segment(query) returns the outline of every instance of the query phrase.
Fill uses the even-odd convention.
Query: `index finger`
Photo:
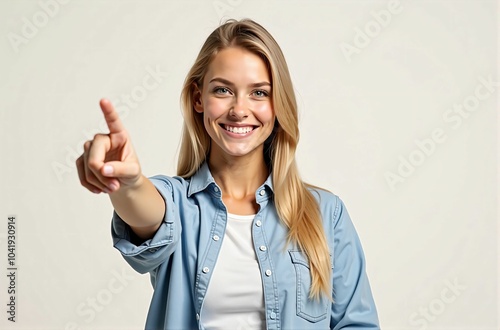
[[[100,101],[100,106],[104,115],[107,125],[110,131],[110,133],[118,133],[126,130],[119,117],[119,116],[111,102],[107,99],[102,98]]]

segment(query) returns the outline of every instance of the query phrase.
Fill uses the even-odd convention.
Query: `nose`
[[[245,97],[241,96],[239,96],[235,98],[233,104],[232,102],[231,108],[229,112],[229,116],[237,120],[239,120],[244,119],[248,117],[249,111],[248,105],[245,99]]]

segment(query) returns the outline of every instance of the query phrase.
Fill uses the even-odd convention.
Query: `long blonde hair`
[[[318,204],[305,183],[300,178],[296,164],[295,155],[299,136],[297,106],[291,78],[283,53],[274,38],[260,24],[248,19],[239,21],[229,20],[211,33],[202,47],[196,60],[185,80],[181,96],[184,119],[183,131],[177,170],[178,175],[186,178],[192,176],[206,159],[210,148],[210,138],[204,127],[202,114],[194,111],[194,96],[195,86],[201,87],[210,63],[218,52],[229,47],[241,47],[261,57],[266,64],[271,76],[273,108],[276,116],[275,128],[264,149],[264,157],[272,174],[275,207],[281,220],[288,228],[288,243],[295,242],[308,257],[312,281],[310,291],[310,298],[319,299],[322,293],[331,298],[331,262],[329,248],[325,235]]]

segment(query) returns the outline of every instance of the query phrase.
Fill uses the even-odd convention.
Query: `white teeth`
[[[231,127],[233,126],[224,125],[224,128],[229,131],[233,133],[242,134],[248,133],[249,132],[253,130],[253,127],[248,126],[246,127]]]

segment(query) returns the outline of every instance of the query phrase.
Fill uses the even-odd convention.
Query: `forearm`
[[[116,212],[123,221],[127,223],[138,237],[142,239],[148,239],[152,237],[161,224],[165,214],[165,203],[162,197],[150,180],[143,176],[140,184],[135,187],[124,187],[113,193],[109,194],[111,201]]]

